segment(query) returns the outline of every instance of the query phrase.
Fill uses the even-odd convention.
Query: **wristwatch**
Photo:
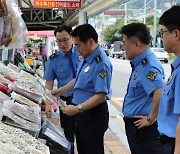
[[[154,120],[151,119],[150,116],[147,116],[147,121],[152,124],[153,123],[154,123],[156,119]]]
[[[82,113],[83,111],[83,109],[81,105],[82,104],[78,105],[78,113]]]

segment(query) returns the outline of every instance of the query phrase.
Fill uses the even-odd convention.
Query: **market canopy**
[[[68,21],[72,19],[76,14],[78,14],[78,6],[80,9],[79,2],[82,3],[82,8],[86,7],[86,5],[88,5],[94,1],[97,1],[95,0],[63,0],[63,3],[62,0],[18,0],[22,13],[23,11],[22,17],[24,20],[29,31],[30,30],[34,31],[43,30],[53,30],[58,26],[64,24]],[[87,1],[86,3],[84,2]],[[35,5],[36,3],[36,7]]]
[[[28,31],[28,34],[31,36],[37,35],[38,36],[54,36],[54,31],[52,30],[48,31]]]

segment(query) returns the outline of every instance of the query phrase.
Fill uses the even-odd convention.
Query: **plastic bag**
[[[60,129],[55,126],[47,119],[45,119],[42,125],[41,132],[40,130],[39,138],[45,139],[47,141],[47,145],[51,148],[49,149],[53,149],[57,152],[55,153],[69,153],[71,148],[71,143],[67,141],[67,139],[65,138],[63,130]]]
[[[45,88],[44,84],[43,86],[41,79],[42,81],[42,79],[38,77],[37,80],[41,87],[42,87],[43,91],[43,95],[52,102],[53,102],[57,105],[61,107],[66,107],[67,106],[66,102],[61,99],[54,96],[53,96],[49,90]]]
[[[16,102],[14,104],[14,100],[8,100],[4,102],[4,105],[2,111],[3,115],[7,116],[8,117],[17,123],[30,130],[35,131],[39,131],[41,127],[41,121],[40,108],[36,108],[25,106],[27,105],[22,105]]]
[[[34,102],[30,100],[25,97],[18,94],[13,91],[11,94],[11,98],[12,98],[22,104],[32,107],[39,107],[39,105]]]
[[[11,48],[15,48],[19,47],[20,48],[22,47],[29,42],[28,33],[26,25],[21,16],[22,13],[21,13],[17,3],[16,2],[18,1],[10,0],[6,0],[7,6],[7,10],[8,14],[7,13],[2,17],[0,17],[1,24],[0,25],[0,46],[3,45],[6,47]],[[2,23],[3,21],[4,25]],[[2,30],[3,27],[3,32]]]
[[[27,89],[24,88],[20,86],[15,85],[17,84],[13,84],[9,86],[10,89],[23,96],[38,104],[41,104],[43,100],[43,97],[40,95],[27,90]]]

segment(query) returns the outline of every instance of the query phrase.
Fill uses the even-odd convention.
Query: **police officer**
[[[180,98],[180,17],[179,19],[180,11],[180,6],[173,6],[172,8],[163,13],[163,14],[160,18],[159,22],[162,26],[161,32],[160,32],[165,50],[169,53],[173,53],[178,57],[172,62],[171,67],[172,72],[165,85],[163,89],[162,94],[160,100],[160,105],[158,119],[158,129],[160,133],[161,136],[160,136],[159,140],[162,145],[162,154],[179,154],[180,152]]]
[[[157,139],[158,135],[156,118],[158,114],[159,100],[160,95],[164,82],[164,71],[160,62],[155,55],[154,55],[149,47],[149,44],[151,39],[150,34],[147,28],[144,24],[140,23],[133,23],[123,27],[120,32],[123,36],[124,49],[129,60],[132,68],[132,73],[131,73],[127,89],[127,92],[124,99],[123,107],[123,111],[125,124],[125,128],[128,141],[130,149],[132,154],[158,154],[161,152],[160,145]]]
[[[46,79],[45,86],[47,89],[52,90],[54,85],[54,81],[56,78],[58,83],[57,88],[59,88],[63,86],[73,79],[76,75],[76,71],[80,62],[80,56],[75,47],[72,43],[72,38],[70,34],[72,30],[72,28],[68,26],[64,25],[55,29],[54,33],[59,50],[58,50],[50,56],[45,67],[44,77],[45,81]],[[60,113],[60,117],[61,127],[64,128],[64,132],[66,137],[70,142],[74,143],[74,142],[75,120],[73,116],[71,117],[66,115],[61,112]],[[67,102],[67,104],[71,104],[72,98],[72,92],[68,92],[68,93],[61,95],[61,99]],[[46,113],[48,117],[52,117],[52,109],[50,101],[46,100]],[[72,154],[73,152],[73,147],[72,149]]]
[[[63,113],[70,115],[76,115],[75,122],[76,120],[76,137],[78,153],[81,154],[104,154],[104,134],[108,127],[109,114],[106,100],[111,98],[111,89],[110,87],[112,75],[112,66],[110,61],[103,50],[98,44],[98,36],[95,30],[92,26],[88,24],[84,24],[77,27],[72,33],[73,39],[76,46],[78,50],[84,59],[80,65],[77,72],[77,76],[75,80],[73,80],[61,89],[52,91],[52,94],[58,96],[68,91],[69,90],[73,89],[73,99],[72,101],[74,105],[69,105],[65,108],[62,108]]]

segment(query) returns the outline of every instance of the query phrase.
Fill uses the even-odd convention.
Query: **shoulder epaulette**
[[[101,57],[99,56],[98,56],[95,58],[97,62],[98,62],[102,61]]]
[[[56,52],[52,54],[49,58],[51,60],[57,56],[58,56],[58,52]]]
[[[141,63],[143,67],[148,63],[148,59],[146,58],[144,59],[143,59]]]

